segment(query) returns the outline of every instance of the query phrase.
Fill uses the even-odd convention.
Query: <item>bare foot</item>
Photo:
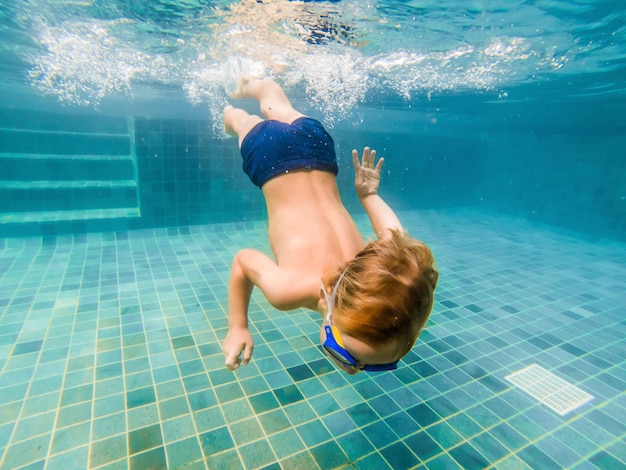
[[[241,75],[240,79],[234,91],[229,95],[233,99],[242,99],[248,97],[246,90],[247,86],[252,79],[249,75]]]

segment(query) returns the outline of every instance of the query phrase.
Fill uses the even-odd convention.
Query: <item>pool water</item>
[[[626,50],[623,7],[616,2],[523,2],[496,8],[479,3],[342,0],[338,2],[187,2],[160,0],[141,6],[118,2],[2,2],[0,113],[0,468],[398,469],[562,469],[616,469],[626,467],[626,130],[623,55]],[[279,313],[255,290],[248,315],[256,349],[251,363],[233,373],[225,369],[221,343],[227,331],[227,287],[232,256],[246,246],[271,254],[263,196],[244,176],[235,140],[224,136],[220,116],[238,72],[263,73],[281,81],[297,108],[325,122],[336,142],[341,197],[367,239],[374,234],[354,193],[350,150],[370,145],[386,158],[380,190],[410,233],[432,247],[441,273],[434,309],[425,331],[396,371],[347,376],[330,361],[319,346],[320,314],[303,309]]]

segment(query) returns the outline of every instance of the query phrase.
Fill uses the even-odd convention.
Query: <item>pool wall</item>
[[[112,116],[96,112],[77,114],[5,109],[0,110],[0,237],[47,236],[62,234],[179,226],[264,219],[266,210],[259,189],[252,185],[242,171],[236,140],[215,135],[210,120]],[[340,166],[339,185],[348,209],[358,213],[361,209],[352,189],[351,149],[370,145],[386,158],[380,193],[398,210],[475,206],[602,237],[626,240],[626,136],[614,127],[569,127],[544,120],[524,125],[502,116],[481,123],[480,118],[463,120],[453,111],[375,109],[364,113],[367,117],[360,127],[339,123],[332,128]]]

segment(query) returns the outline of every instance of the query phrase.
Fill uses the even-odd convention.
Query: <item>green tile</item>
[[[224,416],[227,422],[232,422],[237,421],[241,419],[246,418],[252,415],[253,411],[247,399],[242,398],[222,405]]]
[[[270,436],[269,436],[268,440],[274,452],[280,460],[285,457],[299,452],[305,449],[306,447],[294,429],[287,429]]]
[[[149,370],[141,371],[134,370],[126,364],[125,367],[125,378],[126,388],[129,393],[139,391],[139,389],[153,389],[153,380],[151,372]]]
[[[85,356],[70,359],[67,364],[67,371],[70,372],[86,369],[92,369],[94,365],[95,355],[87,355]]]
[[[274,395],[270,392],[267,392],[248,397],[251,404],[256,414],[261,413],[280,407],[276,399]]]
[[[124,382],[123,377],[116,377],[96,382],[96,387],[95,398],[102,398],[107,396],[121,393],[124,389]]]
[[[55,411],[40,414],[30,417],[22,419],[16,422],[16,427],[12,438],[14,442],[22,441],[43,434],[48,434],[53,431],[56,419],[57,412]],[[11,435],[8,433],[7,440]]]
[[[117,377],[123,375],[123,367],[121,362],[103,365],[96,367],[96,380],[101,381]]]
[[[87,464],[89,460],[89,448],[88,444],[83,446],[74,448],[64,453],[55,455],[47,458],[45,463],[48,468],[77,469],[80,468],[87,468]]]
[[[93,420],[92,425],[93,440],[99,440],[111,437],[122,433],[126,433],[126,414],[123,412],[119,412],[114,414],[98,418]]]
[[[186,376],[183,379],[184,386],[187,393],[191,393],[200,391],[204,391],[211,388],[211,385],[208,378],[206,374],[202,368],[200,368],[201,374],[196,375]]]
[[[488,409],[482,405],[477,406],[473,407],[466,411],[467,415],[475,421],[484,428],[487,428],[497,424],[501,421],[497,416]]]
[[[233,448],[234,444],[233,440],[227,427],[223,426],[202,434],[201,433],[200,439],[203,451],[205,456],[209,456],[216,453]]]
[[[539,438],[540,436],[544,435],[545,431],[541,427],[524,416],[520,415],[514,417],[508,421],[508,424],[529,440],[532,441]]]
[[[157,390],[157,396],[160,401],[169,399],[170,398],[179,397],[185,394],[185,391],[182,384],[182,381],[178,380],[174,380],[163,383],[161,383],[156,386]]]
[[[22,402],[14,402],[12,403],[4,404],[0,404],[0,424],[12,423],[15,422],[20,415],[20,411],[22,408]]]
[[[29,386],[28,382],[21,384],[17,384],[17,385],[0,388],[0,395],[2,398],[4,403],[9,403],[20,400],[19,401],[23,400]]]
[[[234,450],[224,452],[215,454],[206,455],[206,460],[208,468],[213,469],[244,470],[246,468],[241,461],[238,452]]]
[[[21,416],[22,418],[47,412],[58,407],[60,395],[59,391],[54,392],[27,398],[24,404]],[[19,406],[12,404],[8,404],[1,408],[0,409],[0,423],[2,423],[6,416],[10,415],[15,411],[14,408],[19,408]]]
[[[2,462],[3,466],[10,469],[14,468],[18,468],[34,462],[37,462],[46,458],[48,448],[51,438],[51,434],[46,434],[17,443],[12,443],[7,449]]]
[[[141,358],[145,358],[148,353],[147,347],[144,343],[140,345],[131,346],[123,348],[123,358],[126,364],[133,359]]]
[[[261,440],[246,445],[240,446],[239,449],[245,468],[258,468],[266,466],[271,463],[276,459],[269,444],[265,440]]]
[[[197,412],[193,414],[193,418],[199,433],[212,430],[222,426],[227,423],[222,412],[219,407],[214,407],[208,409]]]
[[[89,384],[81,386],[72,388],[67,388],[63,390],[61,401],[61,405],[62,407],[91,400],[93,395],[93,384]]]
[[[124,367],[126,374],[138,374],[143,372],[147,375],[150,375],[150,369],[151,367],[149,359],[146,357],[142,357],[124,361]]]
[[[195,412],[217,405],[217,400],[213,391],[211,390],[206,390],[196,393],[188,394],[187,398],[192,409]]]
[[[157,400],[156,399],[153,387],[147,387],[129,392],[127,394],[127,405],[128,409],[142,406],[153,403]]]
[[[175,350],[175,358],[178,363],[183,363],[199,359],[199,354],[196,348],[185,348],[183,349],[179,349]]]
[[[445,448],[450,448],[461,442],[463,439],[450,425],[445,422],[441,422],[427,429],[428,434],[440,445]]]
[[[338,468],[349,463],[349,460],[339,447],[336,442],[330,441],[310,449],[311,453],[316,461],[320,468]]]
[[[240,383],[243,389],[245,395],[248,396],[255,395],[269,390],[269,386],[265,380],[261,377],[253,377],[242,380]]]
[[[511,455],[506,458],[498,463],[498,469],[509,470],[535,470],[530,468],[525,462],[515,455]]]
[[[238,383],[228,383],[214,388],[217,398],[220,403],[226,403],[243,397],[244,393],[241,387]]]
[[[280,462],[283,468],[298,468],[307,469],[316,468],[317,465],[311,453],[307,450],[306,450],[297,454],[284,459]]]
[[[296,428],[297,432],[308,447],[312,447],[321,443],[331,438],[332,437],[324,426],[321,421],[316,420],[301,425]]]
[[[7,423],[9,424],[0,425],[0,453],[4,453],[5,448],[11,439],[15,425],[14,423]],[[23,438],[18,440],[24,440]]]
[[[161,424],[164,440],[166,444],[184,438],[191,436],[196,434],[193,418],[189,415],[184,415],[170,420],[164,421]]]
[[[351,460],[355,460],[364,455],[368,454],[374,450],[374,446],[372,444],[367,438],[364,433],[359,430],[356,430],[348,434],[337,438],[338,443],[342,449]]]
[[[15,356],[24,354],[37,353],[39,352],[43,344],[43,340],[37,340],[16,344],[12,354]]]
[[[133,430],[139,429],[156,424],[160,422],[157,404],[153,404],[131,409],[127,411],[127,415],[128,429]]]
[[[442,454],[437,457],[431,460],[426,463],[425,467],[430,470],[465,470],[447,454]]]
[[[237,377],[230,371],[223,367],[222,369],[210,372],[209,375],[211,382],[214,386],[222,385],[223,384],[235,382]],[[258,380],[262,380],[262,377],[254,377]]]
[[[98,353],[96,357],[97,366],[96,368],[110,364],[121,364],[123,359],[122,350],[119,348],[113,350]]]
[[[89,443],[91,423],[88,422],[57,430],[54,434],[52,441],[51,452],[53,454],[61,453],[72,449],[73,448],[80,447]]]
[[[460,434],[464,437],[468,438],[477,434],[481,432],[482,428],[474,421],[464,413],[460,413],[456,415],[448,418],[446,422],[456,430]]]
[[[161,415],[161,419],[166,420],[182,415],[189,414],[189,408],[188,403],[186,398],[181,396],[170,400],[159,402],[159,408]]]
[[[281,405],[285,406],[299,401],[304,399],[302,394],[296,385],[288,385],[283,387],[279,388],[273,390],[274,394],[280,403]],[[330,400],[334,403],[334,400]]]
[[[64,387],[71,388],[91,384],[93,381],[93,369],[85,369],[65,374]]]
[[[163,443],[160,424],[159,424],[136,430],[130,432],[128,436],[130,453],[135,454],[162,445]]]
[[[89,402],[79,404],[66,407],[59,410],[57,421],[57,429],[91,420],[92,410],[92,403]]]
[[[194,361],[189,361],[179,364],[179,369],[182,376],[186,378],[198,374],[205,373],[204,365],[203,365],[202,361],[198,360],[192,360]]]
[[[157,470],[167,470],[167,463],[164,449],[163,447],[159,447],[144,453],[133,455],[130,459],[130,470],[142,470],[146,469]]]
[[[29,390],[29,394],[31,397],[47,393],[54,392],[58,391],[62,386],[63,382],[63,375],[56,375],[43,379],[35,380],[32,382]],[[23,399],[24,394],[19,398]],[[28,384],[23,384],[26,386]],[[9,400],[5,400],[8,402]]]
[[[238,446],[251,442],[264,437],[263,429],[261,427],[255,416],[235,423],[229,424],[230,432]]]
[[[284,410],[291,422],[295,425],[301,424],[305,422],[310,421],[318,417],[316,414],[308,403],[309,402],[300,402],[288,406],[284,408]]]
[[[120,338],[110,338],[108,339],[102,339],[98,341],[97,345],[97,349],[98,353],[114,350],[120,349],[121,343]]]
[[[203,460],[203,455],[197,438],[195,436],[190,438],[170,444],[166,445],[166,452],[168,459],[168,468],[172,469],[177,468],[188,468],[191,463]]]
[[[115,395],[110,395],[103,398],[97,399],[94,404],[93,415],[95,418],[116,413],[125,410],[125,398],[124,394],[120,393]]]
[[[281,408],[264,414],[259,415],[258,418],[266,434],[270,435],[283,430],[291,426],[291,424],[289,420]]]

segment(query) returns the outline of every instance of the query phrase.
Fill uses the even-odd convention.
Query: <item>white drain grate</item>
[[[575,409],[593,398],[594,397],[584,391],[560,378],[537,364],[533,364],[519,371],[513,373],[505,377],[509,381],[547,406],[561,415],[563,415]]]

